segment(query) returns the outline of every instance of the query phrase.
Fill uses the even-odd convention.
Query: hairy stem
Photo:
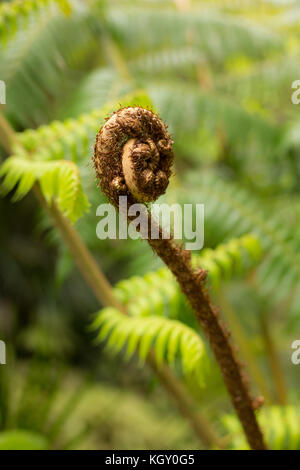
[[[229,333],[227,329],[220,319],[217,309],[212,305],[204,284],[206,272],[203,270],[194,271],[191,265],[189,254],[175,243],[172,239],[163,239],[153,240],[148,237],[148,243],[165,263],[173,273],[192,307],[201,326],[208,339],[212,349],[219,364],[223,378],[235,409],[238,415],[251,448],[257,450],[266,449],[262,434],[256,418],[252,399],[250,395],[247,379],[236,356],[234,349],[229,338]]]

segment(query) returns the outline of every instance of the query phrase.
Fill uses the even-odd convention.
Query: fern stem
[[[118,209],[120,195],[126,195],[130,204],[145,201],[154,201],[166,190],[171,172],[171,166],[173,162],[172,141],[166,127],[155,113],[139,107],[127,107],[116,112],[112,116],[100,130],[97,135],[93,162],[103,191]],[[160,226],[156,226],[155,232],[158,238],[151,238],[151,228],[156,225],[149,211],[145,216],[144,224],[140,224],[141,235],[169,268],[174,275],[195,313],[196,317],[205,333],[221,369],[224,381],[249,443],[252,449],[266,449],[262,434],[255,415],[254,404],[251,397],[247,381],[229,338],[229,332],[220,320],[217,309],[212,305],[204,284],[207,272],[202,269],[196,271],[192,268],[190,253],[177,245],[171,237],[165,237]],[[129,224],[133,218],[127,214]]]
[[[280,360],[277,353],[271,333],[269,325],[268,313],[263,312],[260,316],[260,320],[262,336],[264,340],[265,347],[268,359],[274,380],[276,398],[279,404],[283,405],[283,406],[287,404],[287,392],[284,378],[282,370],[280,364]]]
[[[162,230],[161,232],[161,239],[156,240],[148,238],[148,243],[169,268],[175,276],[182,290],[191,305],[200,324],[209,341],[212,349],[219,364],[222,374],[233,404],[238,415],[251,448],[255,450],[266,449],[262,434],[255,415],[254,408],[248,385],[247,379],[236,356],[234,349],[229,339],[230,334],[226,327],[220,320],[218,310],[212,304],[204,286],[204,281],[207,273],[201,269],[194,271],[190,263],[190,254],[177,245],[172,239],[162,239]]]
[[[51,207],[48,205],[38,185],[34,184],[33,191],[40,204],[50,216],[54,224],[59,231],[64,241],[71,253],[82,275],[100,303],[106,306],[114,306],[124,314],[129,315],[123,304],[119,303],[115,296],[111,285],[96,263],[94,258],[74,228],[69,221],[61,212],[53,200]],[[173,399],[182,415],[189,421],[191,427],[202,443],[210,448],[224,448],[223,442],[216,434],[211,424],[199,413],[195,413],[195,405],[190,395],[182,384],[173,374],[165,363],[158,369],[154,355],[151,350],[146,362],[157,376],[164,387]],[[14,130],[4,116],[0,112],[0,140],[8,154],[12,154],[12,146],[15,136]]]
[[[227,299],[222,288],[218,293],[218,298],[222,306],[222,309],[229,324],[229,326],[233,333],[233,336],[240,351],[242,355],[246,361],[249,368],[251,374],[254,380],[257,384],[265,400],[268,404],[272,404],[272,399],[270,395],[266,381],[264,377],[263,373],[255,360],[251,351],[248,345],[248,341],[246,337],[242,327],[239,321],[236,313]]]

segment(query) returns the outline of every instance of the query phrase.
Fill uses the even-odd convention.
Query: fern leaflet
[[[8,39],[12,38],[22,23],[23,24],[27,23],[30,15],[35,14],[46,6],[50,6],[56,4],[65,14],[69,14],[71,10],[68,0],[14,0],[10,2],[5,2],[0,5],[0,36],[3,43],[5,43]]]
[[[58,206],[65,215],[73,222],[77,220],[89,207],[88,201],[83,191],[78,167],[74,163],[67,161],[62,161],[42,162],[31,160],[25,157],[18,157],[14,156],[7,159],[0,170],[0,177],[4,177],[1,187],[1,195],[7,194],[17,185],[13,200],[16,201],[24,197],[30,190],[36,182],[39,182],[41,190],[48,203],[51,204],[53,197],[57,202]]]
[[[206,356],[204,344],[199,335],[192,329],[178,321],[160,317],[127,317],[112,307],[108,307],[99,312],[92,326],[95,329],[100,329],[97,337],[98,341],[102,341],[108,338],[107,347],[115,353],[119,353],[125,346],[126,352],[125,359],[129,359],[136,351],[141,361],[145,360],[151,348],[153,348],[158,366],[165,360],[173,366],[177,355],[180,355],[183,373],[188,377],[197,381],[198,384],[203,384],[203,377],[205,369]]]
[[[138,316],[163,315],[173,318],[177,318],[182,315],[185,304],[185,300],[173,275],[167,268],[163,267],[156,271],[147,273],[143,276],[134,276],[127,280],[123,280],[118,283],[114,289],[115,294],[120,301],[126,305],[129,312],[132,316]],[[228,280],[235,275],[241,274],[251,267],[256,265],[262,254],[261,247],[257,238],[252,235],[245,235],[238,239],[232,239],[228,243],[219,245],[215,250],[209,249],[203,250],[202,254],[193,257],[192,262],[195,267],[200,266],[208,271],[208,278],[212,286],[216,289],[218,288],[221,280]]]

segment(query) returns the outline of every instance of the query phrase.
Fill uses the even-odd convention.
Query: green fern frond
[[[249,69],[244,75],[230,73],[220,75],[215,82],[216,89],[229,96],[236,101],[241,102],[251,100],[260,103],[264,112],[273,115],[280,117],[281,121],[283,114],[288,117],[293,110],[293,106],[287,106],[286,96],[288,88],[292,92],[291,85],[298,75],[296,56],[292,53],[283,58],[281,57],[271,60],[262,61],[258,63],[250,64]],[[298,107],[294,107],[296,112]],[[242,60],[247,58],[241,57]],[[276,93],[273,92],[276,88]]]
[[[14,156],[7,159],[0,169],[0,177],[4,177],[1,187],[1,195],[7,194],[17,186],[13,199],[15,201],[22,199],[30,190],[37,181],[40,185],[41,190],[49,205],[54,197],[62,212],[74,223],[84,212],[88,210],[89,204],[82,187],[81,180],[78,167],[73,163],[68,161],[50,162],[42,162],[31,160],[25,157],[18,157]]]
[[[251,234],[247,234],[241,237],[233,239],[223,244],[218,245],[215,249],[205,249],[202,254],[194,257],[193,262],[196,266],[200,266],[208,271],[209,279],[215,289],[218,288],[222,279],[229,280],[235,275],[240,275],[250,268],[258,264],[262,256],[262,249],[258,238]]]
[[[159,367],[163,361],[167,361],[170,365],[174,365],[176,357],[180,356],[183,373],[188,377],[197,381],[198,384],[203,384],[203,377],[205,373],[206,363],[207,358],[203,341],[197,333],[192,329],[178,321],[159,317],[128,317],[122,314],[116,309],[109,307],[100,311],[92,325],[93,329],[100,330],[96,340],[101,341],[108,338],[107,347],[116,354],[125,348],[125,359],[129,360],[136,351],[141,361],[145,361],[152,347]]]
[[[277,406],[267,408],[263,408],[258,415],[258,419],[260,423],[269,449],[274,450],[300,450],[300,431],[299,427],[300,415],[300,409],[296,407],[292,406],[281,407]],[[231,415],[227,415],[223,419],[224,424],[228,432],[232,434],[232,440],[229,448],[238,449],[247,449],[249,448],[244,437],[239,423],[235,416]]]
[[[49,7],[56,5],[66,14],[70,14],[71,8],[68,0],[13,0],[13,1],[1,3],[0,8],[0,38],[3,43],[14,36],[17,30],[27,24],[30,16],[35,15],[39,12],[45,12],[45,7]]]
[[[170,129],[175,135],[176,146],[182,142],[182,149],[188,140],[194,141],[195,153],[199,154],[199,150],[203,142],[196,139],[199,128],[210,130],[214,138],[218,140],[220,131],[224,132],[225,139],[231,151],[231,158],[235,158],[239,167],[247,169],[247,174],[252,175],[254,169],[266,172],[266,180],[269,181],[270,167],[269,161],[274,162],[274,155],[278,155],[276,151],[281,134],[281,129],[272,120],[259,115],[246,109],[242,106],[223,95],[204,90],[191,83],[188,88],[177,81],[170,81],[150,82],[146,88],[152,101],[165,121],[169,123]],[[264,158],[258,158],[263,152]]]
[[[242,19],[236,19],[223,13],[206,13],[195,8],[191,11],[182,12],[162,6],[156,9],[148,8],[144,5],[140,8],[133,6],[119,6],[109,5],[107,9],[106,20],[109,29],[114,38],[120,42],[127,57],[142,54],[170,45],[179,47],[192,41],[194,45],[198,47],[202,54],[211,62],[223,63],[224,59],[241,51],[252,57],[263,57],[267,51],[280,49],[282,45],[280,38],[263,28]]]
[[[57,116],[57,108],[61,108],[71,92],[77,85],[84,72],[88,71],[95,62],[99,48],[99,39],[94,17],[87,4],[72,1],[72,14],[67,16],[63,14],[56,8],[47,8],[46,14],[40,16],[39,21],[29,18],[30,27],[23,29],[19,27],[17,33],[0,52],[0,77],[6,82],[7,98],[6,114],[11,121],[19,127],[36,127],[44,122],[48,122]]]
[[[88,208],[89,204],[82,187],[79,170],[75,162],[86,157],[92,153],[95,135],[107,116],[117,107],[121,105],[125,106],[133,104],[148,107],[152,106],[148,98],[143,92],[136,92],[123,98],[120,103],[108,104],[102,108],[80,116],[77,120],[73,119],[66,120],[65,122],[55,121],[46,126],[42,126],[36,130],[28,130],[16,135],[13,147],[13,156],[6,160],[0,171],[0,176],[5,177],[2,184],[1,194],[7,194],[18,184],[13,200],[19,200],[29,192],[35,182],[39,182],[43,193],[47,201],[51,203],[52,198],[56,199],[58,205],[64,214],[74,223]]]
[[[92,149],[94,145],[95,135],[99,130],[105,119],[112,111],[121,106],[136,105],[146,107],[151,107],[151,103],[145,93],[138,91],[125,96],[117,102],[107,104],[99,109],[94,110],[89,113],[83,114],[76,119],[68,119],[64,121],[54,121],[48,125],[42,126],[35,130],[27,130],[22,133],[17,134],[13,150],[16,155],[23,153],[24,149],[32,154],[36,153],[39,160],[47,161],[48,160],[68,159],[74,161],[78,161],[88,157],[92,153]]]
[[[207,173],[200,178],[195,179],[192,173],[188,179],[188,191],[181,194],[189,200],[195,200],[205,204],[205,218],[207,236],[216,243],[234,235],[239,236],[246,232],[250,232],[257,236],[265,254],[264,259],[257,271],[257,287],[261,293],[276,303],[285,298],[292,295],[297,286],[300,275],[300,242],[297,231],[292,231],[287,223],[283,224],[281,218],[274,213],[270,214],[269,207],[264,205],[265,202],[232,182],[222,181],[219,174]]]
[[[185,306],[185,300],[173,275],[167,268],[163,267],[156,271],[147,273],[143,276],[134,276],[127,280],[123,280],[118,283],[114,289],[115,294],[120,301],[126,305],[130,315],[135,316],[165,315],[171,318],[178,318]],[[254,265],[256,265],[262,254],[260,245],[257,238],[251,235],[245,235],[238,239],[234,239],[225,244],[219,245],[215,250],[209,249],[204,250],[200,255],[195,255],[192,260],[194,267],[202,267],[208,271],[208,278],[213,287],[217,290],[222,279],[228,280],[234,276],[242,273]]]
[[[179,70],[183,73],[187,72],[188,68],[205,62],[205,58],[199,49],[194,46],[189,45],[182,47],[168,47],[158,51],[147,53],[129,63],[130,67],[135,75],[137,74],[148,77],[155,76],[159,73],[160,77],[167,71],[174,73],[174,71]]]
[[[63,106],[59,114],[59,119],[64,119],[72,117],[77,118],[80,114],[87,113],[96,108],[100,108],[109,102],[115,102],[131,92],[134,92],[133,85],[123,80],[117,71],[109,67],[102,67],[94,70],[84,78],[82,82],[78,85],[67,102]]]

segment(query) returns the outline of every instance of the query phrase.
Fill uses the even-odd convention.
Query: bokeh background
[[[47,127],[41,127],[38,155],[49,149],[71,160],[67,139],[59,148],[59,124],[105,106],[115,109],[129,93],[143,93],[168,126],[173,139],[176,158],[174,175],[164,199],[168,203],[205,203],[205,248],[212,248],[248,233],[256,237],[261,247],[260,261],[236,277],[227,269],[228,259],[220,259],[221,286],[211,292],[229,324],[250,378],[251,387],[255,395],[264,395],[275,440],[274,446],[300,448],[299,403],[300,367],[291,363],[292,342],[300,338],[299,310],[300,238],[299,226],[300,206],[300,105],[292,104],[292,83],[299,78],[300,2],[291,0],[194,0],[108,0],[29,1],[0,3],[0,79],[6,83],[6,104],[1,106],[1,161],[11,154],[5,142],[5,123],[10,125],[20,137],[25,130],[51,125],[56,131],[47,138]],[[0,199],[0,338],[7,344],[7,365],[0,365],[0,448],[14,447],[96,449],[190,449],[205,448],[152,372],[135,357],[125,362],[106,348],[104,343],[96,344],[89,325],[101,305],[87,285],[52,222],[30,191],[20,202],[12,202],[13,190]],[[80,127],[72,143],[84,190],[90,203],[89,211],[79,218],[75,227],[112,284],[158,269],[162,265],[144,242],[131,240],[99,240],[96,236],[96,207],[105,200],[96,184],[91,161],[95,134],[80,136]],[[244,445],[235,424],[222,418],[232,411],[217,365],[211,360],[203,388],[187,385],[195,410],[223,441],[224,446],[232,444],[234,434],[240,447]],[[177,319],[197,329],[186,305],[177,309]],[[155,289],[142,295],[150,302],[157,293]],[[22,142],[30,148],[30,132]]]

